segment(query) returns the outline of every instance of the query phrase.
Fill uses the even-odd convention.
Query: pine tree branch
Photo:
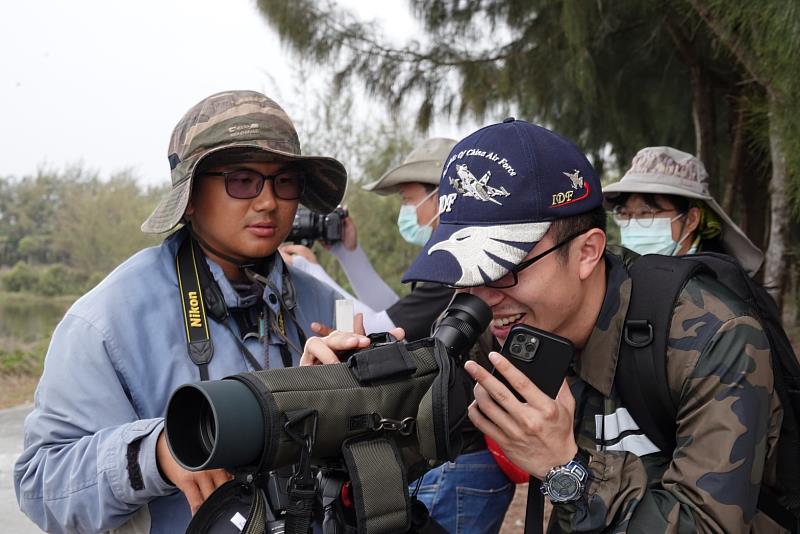
[[[508,59],[511,54],[507,51],[520,41],[513,41],[495,48],[504,51],[493,55],[479,56],[472,56],[466,51],[451,51],[450,56],[459,59],[445,59],[431,50],[426,53],[417,52],[408,48],[398,49],[387,46],[380,42],[374,37],[370,36],[360,27],[356,30],[343,22],[335,20],[331,14],[312,8],[312,12],[324,22],[329,30],[341,38],[342,45],[354,52],[360,54],[369,54],[393,61],[404,63],[427,63],[434,67],[457,67],[471,64],[490,63]]]
[[[728,50],[738,63],[748,72],[750,76],[763,86],[768,93],[772,94],[774,90],[771,79],[765,74],[755,58],[752,56],[743,43],[741,39],[731,34],[711,12],[710,8],[704,4],[703,0],[689,0],[692,6],[711,31],[722,43]]]

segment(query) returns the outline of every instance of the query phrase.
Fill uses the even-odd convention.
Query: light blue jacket
[[[198,367],[189,360],[175,265],[176,251],[186,232],[180,231],[166,239],[163,245],[143,250],[123,263],[95,288],[76,301],[55,330],[46,358],[43,374],[35,394],[35,407],[24,423],[24,449],[15,466],[15,488],[21,509],[46,532],[96,532],[117,528],[134,518],[131,523],[150,525],[150,533],[183,533],[191,517],[186,498],[159,475],[155,455],[156,441],[163,427],[163,417],[170,394],[180,384],[199,381]],[[308,275],[289,268],[298,303],[294,314],[307,335],[312,335],[309,326],[313,320],[332,326],[336,292]],[[230,330],[210,319],[210,335],[216,350],[208,368],[211,380],[253,370],[239,351]],[[218,266],[208,262],[229,308],[243,305]],[[276,336],[269,339],[269,367],[282,367]],[[280,292],[282,261],[279,254],[270,277]],[[254,338],[245,341],[252,354],[263,359],[264,347]],[[137,463],[145,488],[133,490],[130,471],[135,472]],[[142,440],[137,457],[127,459],[130,442]],[[290,340],[299,345],[295,328],[286,323]],[[276,312],[278,304],[270,305],[268,288],[262,298]],[[228,318],[232,330],[239,332],[234,320]],[[300,354],[293,354],[295,366]]]

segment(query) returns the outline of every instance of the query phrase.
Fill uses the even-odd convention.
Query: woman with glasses
[[[620,181],[604,188],[605,206],[612,211],[614,222],[620,227],[621,245],[640,254],[682,255],[705,251],[726,253],[736,258],[751,276],[757,272],[763,260],[763,254],[721,208],[709,193],[708,176],[703,164],[698,158],[670,147],[649,147],[640,150],[634,158],[630,167]]]

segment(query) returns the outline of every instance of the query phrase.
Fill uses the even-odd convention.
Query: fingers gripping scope
[[[472,295],[458,294],[431,337],[409,344],[393,342],[375,344],[350,356],[346,362],[331,365],[278,369],[241,374],[225,379],[181,386],[173,394],[167,407],[166,422],[167,441],[173,456],[182,467],[191,470],[256,466],[265,471],[297,462],[301,447],[290,424],[303,414],[313,413],[313,459],[339,458],[344,440],[360,436],[383,433],[397,440],[399,446],[413,448],[427,461],[444,461],[454,458],[460,451],[460,439],[453,436],[466,414],[469,401],[452,391],[465,383],[461,354],[469,350],[491,321],[491,312],[484,302]]]

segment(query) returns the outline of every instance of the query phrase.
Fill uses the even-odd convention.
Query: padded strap
[[[624,404],[646,435],[663,451],[672,451],[675,446],[675,418],[677,400],[673,399],[666,375],[666,355],[668,338],[674,306],[686,281],[704,268],[701,263],[685,258],[678,258],[655,255],[646,255],[636,260],[629,269],[632,284],[630,300],[624,328],[615,378],[615,384]]]
[[[366,438],[356,438],[343,442],[342,452],[352,482],[353,498],[357,521],[358,534],[370,534],[388,532],[407,532],[410,526],[410,516],[408,486],[405,470],[396,443],[386,437],[370,437]]]

